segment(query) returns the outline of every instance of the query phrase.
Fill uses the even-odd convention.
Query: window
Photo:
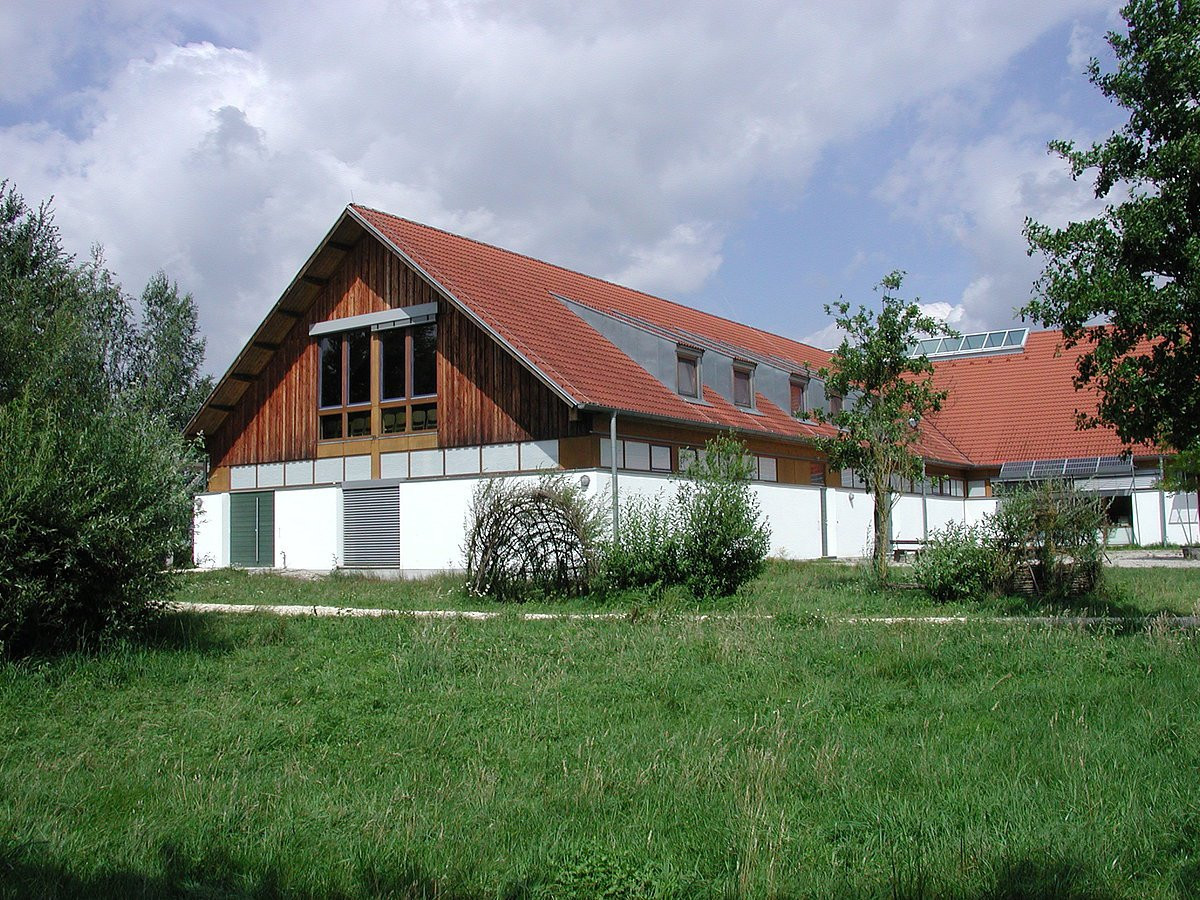
[[[322,337],[317,345],[320,358],[318,395],[321,411],[319,432],[322,439],[333,439],[370,433],[370,333],[366,328]]]
[[[808,379],[800,377],[793,377],[790,382],[790,412],[794,417],[805,418],[807,411],[807,397]]]
[[[826,473],[825,464],[820,462],[814,462],[810,464],[810,477],[809,482],[813,485],[825,485],[826,481]]]
[[[754,408],[753,379],[753,367],[735,364],[733,371],[733,401],[736,406],[748,409]]]
[[[843,411],[843,399],[840,395],[834,394],[830,394],[828,398],[829,408],[830,415],[837,415]]]
[[[677,391],[682,396],[699,400],[701,383],[699,370],[700,360],[698,355],[692,352],[680,351],[677,355]]]
[[[318,341],[319,367],[318,385],[319,439],[325,440],[398,434],[437,429],[437,392],[436,323],[426,323],[414,326],[373,331],[365,328],[323,336]]]

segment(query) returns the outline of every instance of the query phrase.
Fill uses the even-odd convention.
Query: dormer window
[[[694,399],[699,399],[701,382],[700,373],[700,355],[694,351],[679,350],[677,354],[677,392],[684,397]]]
[[[733,401],[736,406],[747,409],[754,409],[753,373],[754,369],[752,365],[735,363],[733,369]]]
[[[792,416],[799,418],[807,418],[807,401],[808,379],[801,376],[793,376],[790,381],[790,412]]]

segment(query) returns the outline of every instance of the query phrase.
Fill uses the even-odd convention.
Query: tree
[[[1106,35],[1117,62],[1115,71],[1102,73],[1097,59],[1090,60],[1087,77],[1107,97],[1129,112],[1129,122],[1103,141],[1081,150],[1065,139],[1048,146],[1068,163],[1073,177],[1095,170],[1094,194],[1109,201],[1101,215],[1057,230],[1028,219],[1025,227],[1030,253],[1044,256],[1044,269],[1034,287],[1034,298],[1021,312],[1045,325],[1062,327],[1065,346],[1086,345],[1074,381],[1077,389],[1094,386],[1099,400],[1095,414],[1078,413],[1079,427],[1111,425],[1124,443],[1151,442],[1169,451],[1200,450],[1200,42],[1200,2],[1196,0],[1133,0],[1121,10],[1129,32]]]
[[[852,314],[848,303],[841,301],[825,308],[845,335],[829,366],[820,370],[827,392],[846,398],[842,411],[823,417],[839,428],[837,436],[817,438],[816,446],[828,456],[831,467],[856,470],[874,497],[873,570],[879,582],[887,582],[892,510],[897,480],[923,477],[921,457],[913,450],[920,436],[919,424],[928,414],[938,411],[947,393],[932,388],[932,365],[924,355],[912,356],[910,350],[918,338],[955,334],[943,323],[923,313],[916,301],[906,302],[894,295],[901,288],[904,272],[892,271],[875,288],[881,293],[881,309],[878,315],[862,306]]]
[[[180,294],[178,283],[170,281],[164,272],[158,271],[149,281],[141,297],[140,351],[136,363],[141,401],[146,408],[161,413],[174,429],[181,432],[212,389],[212,377],[203,373],[206,340],[199,333],[195,303],[191,293]]]
[[[22,654],[37,649],[71,648],[129,632],[145,621],[172,588],[173,579],[164,570],[165,557],[186,539],[192,511],[188,476],[199,456],[160,410],[149,409],[142,394],[144,361],[155,357],[134,325],[131,305],[97,249],[81,264],[63,250],[48,203],[33,209],[5,182],[0,182],[0,449],[0,655]]]

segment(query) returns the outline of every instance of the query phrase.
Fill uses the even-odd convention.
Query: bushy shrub
[[[182,463],[192,457],[182,438],[159,420],[130,412],[80,417],[65,414],[49,401],[35,401],[27,394],[0,405],[0,601],[0,652],[9,655],[79,647],[129,632],[145,622],[171,590],[171,576],[164,570],[168,555],[188,533],[193,508]]]
[[[1046,482],[1014,490],[1003,497],[991,522],[991,539],[996,552],[994,563],[996,577],[1002,589],[1011,592],[1030,592],[1057,600],[1069,599],[1091,592],[1099,586],[1102,574],[1103,538],[1106,515],[1102,498],[1081,491],[1068,483]]]
[[[663,498],[661,494],[651,497],[634,495],[621,502],[620,525],[616,537],[609,540],[604,547],[602,571],[604,586],[611,589],[652,588],[658,589],[683,582],[680,566],[682,534],[678,521],[678,507],[674,502]]]
[[[744,584],[761,574],[770,545],[770,532],[762,517],[758,502],[750,484],[752,461],[741,443],[727,436],[720,436],[709,442],[690,468],[676,495],[680,533],[680,564],[684,583],[696,597],[725,596],[734,593]]]
[[[512,482],[498,478],[481,483],[475,490],[467,519],[465,553],[468,591],[502,600],[522,600],[541,594],[576,594],[585,591],[596,574],[599,542],[603,531],[603,514],[599,506],[562,476],[546,476],[535,482]]]
[[[914,575],[918,584],[938,603],[981,598],[992,588],[995,559],[995,551],[984,526],[971,526],[952,522],[943,528],[931,532],[924,550],[914,564]]]
[[[604,548],[604,585],[614,588],[685,586],[696,598],[730,595],[762,572],[771,537],[750,484],[751,462],[742,444],[723,435],[709,442],[686,472],[671,497],[633,497],[623,502],[618,533]]]

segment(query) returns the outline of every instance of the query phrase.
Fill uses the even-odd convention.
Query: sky
[[[873,286],[894,269],[908,272],[901,291],[964,332],[1013,324],[1041,268],[1021,236],[1025,217],[1057,226],[1099,209],[1086,177],[1077,181],[1045,147],[1050,139],[1099,140],[1124,121],[1082,74],[1091,56],[1110,63],[1104,33],[1122,27],[1116,3],[1093,0],[757,0],[751,3],[635,0],[422,0],[383,2],[7,0],[0,9],[0,173],[32,204],[51,197],[64,245],[81,256],[100,243],[108,266],[134,296],[159,268],[196,299],[212,372],[224,370],[348,203],[357,202],[612,280],[819,346],[836,343],[825,303],[876,303]]]

